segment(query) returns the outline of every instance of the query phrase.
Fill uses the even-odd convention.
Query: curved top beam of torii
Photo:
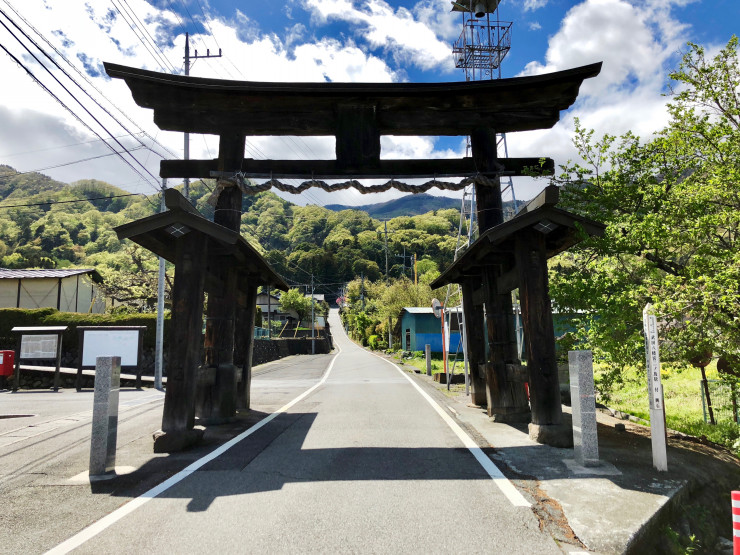
[[[163,130],[220,135],[221,140],[256,135],[336,136],[337,161],[300,161],[301,172],[285,171],[285,166],[297,166],[297,161],[261,161],[241,170],[252,175],[334,177],[461,175],[475,171],[468,159],[445,161],[402,161],[380,160],[380,135],[467,136],[477,129],[490,129],[500,133],[550,128],[560,119],[560,112],[575,103],[582,81],[600,74],[601,62],[563,71],[540,75],[487,81],[428,83],[318,83],[230,81],[160,73],[108,63],[104,63],[108,76],[125,80],[137,105],[154,110],[154,121]],[[240,167],[224,167],[223,161],[163,161],[162,177],[209,177],[213,170],[239,171]],[[526,164],[511,160],[516,174]]]

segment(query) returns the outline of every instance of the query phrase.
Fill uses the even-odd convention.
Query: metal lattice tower
[[[501,0],[460,0],[452,2],[452,10],[462,14],[462,32],[453,45],[453,53],[456,67],[464,70],[466,81],[474,81],[501,78],[501,64],[511,48],[511,22],[500,21],[498,8]],[[469,245],[473,238],[474,222],[473,211],[474,187],[464,189],[457,244],[454,259]],[[458,320],[458,329],[463,330],[462,292],[458,284],[453,292],[452,286],[448,286],[444,305],[445,309],[443,315],[452,318],[453,312]],[[510,192],[512,200],[512,209],[504,211],[504,221],[514,216],[516,209],[516,200],[512,178],[508,176],[501,179],[502,196]],[[509,157],[505,134],[497,134],[497,151],[500,157]],[[465,362],[466,382],[466,395],[468,391],[467,356],[465,341],[461,333],[461,340]],[[470,155],[470,141],[468,137],[466,155]],[[453,364],[453,370],[460,350],[459,345]],[[457,308],[450,310],[450,303],[452,299]],[[472,199],[467,210],[466,198]],[[464,229],[468,237],[463,237]]]
[[[512,22],[501,21],[499,17],[499,5],[502,0],[461,0],[452,2],[452,11],[462,13],[462,30],[460,36],[453,45],[453,53],[456,67],[464,70],[467,81],[472,81],[501,78],[501,64],[511,48],[511,32]],[[502,179],[502,196],[509,192],[512,199],[512,209],[504,212],[504,221],[514,216],[517,204],[512,178],[508,176]],[[497,150],[501,158],[508,158],[508,149],[505,134],[497,134]],[[470,144],[468,139],[467,152],[469,156]]]

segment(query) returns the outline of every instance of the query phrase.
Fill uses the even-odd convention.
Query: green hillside
[[[95,267],[104,276],[109,294],[120,302],[155,305],[157,258],[129,241],[119,241],[112,227],[156,213],[159,199],[134,195],[103,182],[88,179],[65,185],[39,173],[18,174],[12,167],[0,165],[0,266],[6,268],[40,268]],[[336,211],[317,206],[297,206],[270,192],[244,198],[241,232],[291,284],[308,284],[313,276],[319,293],[334,295],[343,284],[359,276],[375,281],[386,274],[386,239],[384,223],[357,209]],[[396,217],[387,223],[388,275],[397,278],[405,271],[412,278],[413,255],[424,262],[425,271],[438,272],[453,260],[459,221],[459,208],[448,208],[417,215]],[[203,215],[212,219],[213,209],[206,201],[213,187],[212,183],[197,182],[191,186],[191,195]]]

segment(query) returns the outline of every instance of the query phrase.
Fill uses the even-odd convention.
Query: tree
[[[296,288],[290,288],[287,292],[283,293],[280,299],[280,310],[283,312],[295,311],[297,313],[300,320],[304,320],[310,315],[311,309],[311,299],[307,297]]]
[[[553,302],[562,310],[575,310],[582,314],[579,339],[613,369],[614,378],[625,365],[643,364],[641,310],[648,301],[655,305],[660,318],[665,358],[685,362],[706,351],[737,356],[740,341],[740,143],[740,119],[738,41],[736,36],[711,60],[700,46],[691,44],[678,69],[669,76],[675,81],[672,100],[669,104],[670,124],[645,143],[629,132],[619,138],[607,135],[596,141],[593,133],[577,124],[575,142],[584,165],[569,163],[557,181],[563,188],[561,206],[606,223],[604,238],[592,238],[553,261],[550,286]]]

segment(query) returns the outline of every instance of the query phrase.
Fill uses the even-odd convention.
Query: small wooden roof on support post
[[[498,284],[498,293],[503,294],[518,287],[518,278],[515,265],[514,240],[517,233],[527,229],[533,229],[545,235],[546,255],[548,259],[566,250],[582,240],[584,231],[588,236],[602,236],[605,228],[603,224],[555,207],[559,197],[559,189],[551,185],[522,209],[514,218],[489,230],[482,235],[467,249],[463,255],[430,284],[433,289],[453,283],[461,283],[469,279],[482,280],[483,267],[494,265],[502,266],[504,273]]]
[[[202,217],[179,192],[169,188],[165,192],[165,201],[168,211],[114,227],[119,239],[129,239],[171,262],[175,262],[176,242],[179,237],[191,232],[201,233],[207,237],[209,242],[208,249],[209,254],[231,255],[235,266],[242,276],[247,276],[259,285],[268,285],[284,291],[289,289],[287,283],[276,273],[256,250],[239,234]],[[205,265],[207,260],[202,260]]]

